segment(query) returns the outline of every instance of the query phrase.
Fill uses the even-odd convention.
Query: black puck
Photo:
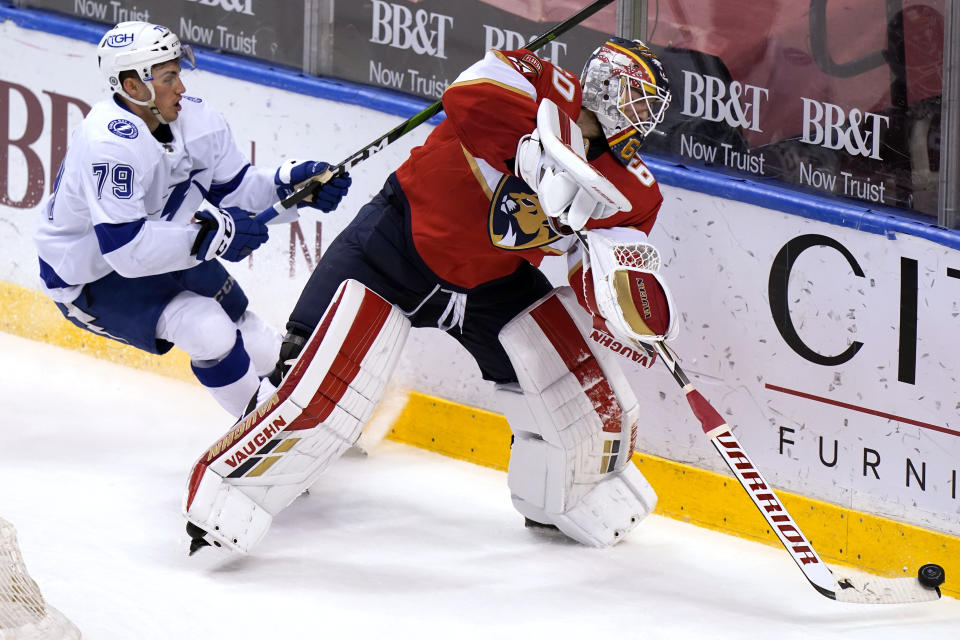
[[[945,580],[945,571],[940,565],[934,564],[924,564],[918,571],[918,579],[922,586],[933,589],[943,584]]]

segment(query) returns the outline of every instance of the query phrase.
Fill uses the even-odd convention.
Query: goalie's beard
[[[585,140],[587,146],[586,151],[586,155],[588,162],[595,160],[611,149],[607,140],[603,135],[587,138]]]

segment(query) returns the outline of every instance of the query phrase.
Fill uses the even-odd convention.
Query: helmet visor
[[[196,62],[192,48],[188,45],[183,45],[179,47],[179,56],[153,64],[150,69],[151,73],[150,77],[144,78],[144,81],[158,82],[167,83],[174,82],[176,78],[182,79],[184,75],[196,68]],[[179,68],[175,74],[167,72],[160,72],[158,76],[158,67],[174,62]]]
[[[645,136],[654,130],[656,126],[663,121],[670,99],[670,94],[660,89],[648,81],[620,75],[620,89],[617,109],[627,119],[632,126]]]
[[[181,53],[179,59],[182,70],[193,70],[197,68],[195,55],[191,46],[186,44],[181,44]]]

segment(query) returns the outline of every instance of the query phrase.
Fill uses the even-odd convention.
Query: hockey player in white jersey
[[[97,48],[99,66],[112,95],[94,106],[74,134],[35,238],[44,289],[68,320],[84,329],[158,355],[177,346],[189,354],[193,373],[227,411],[239,417],[259,386],[259,378],[274,368],[281,336],[247,308],[247,297],[219,260],[240,261],[268,240],[268,228],[253,217],[311,177],[327,170],[326,162],[289,160],[272,169],[253,167],[235,145],[225,119],[198,98],[186,95],[181,73],[195,66],[193,51],[166,27],[140,22],[122,22],[106,33]],[[326,182],[304,204],[328,212],[335,208],[351,184],[349,175]],[[298,218],[293,207],[273,221],[288,222]]]

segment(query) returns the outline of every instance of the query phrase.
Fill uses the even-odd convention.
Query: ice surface
[[[505,474],[385,440],[366,457],[347,457],[338,462],[311,491],[280,515],[263,543],[251,556],[234,557],[209,549],[189,558],[179,503],[193,461],[229,427],[230,419],[200,387],[89,358],[81,354],[0,333],[0,515],[14,523],[28,567],[47,599],[73,620],[89,639],[348,638],[519,638],[788,639],[829,638],[887,640],[920,637],[955,638],[960,634],[960,601],[946,598],[935,603],[875,606],[835,603],[814,592],[785,552],[653,515],[614,549],[596,550],[526,530],[510,505]]]

